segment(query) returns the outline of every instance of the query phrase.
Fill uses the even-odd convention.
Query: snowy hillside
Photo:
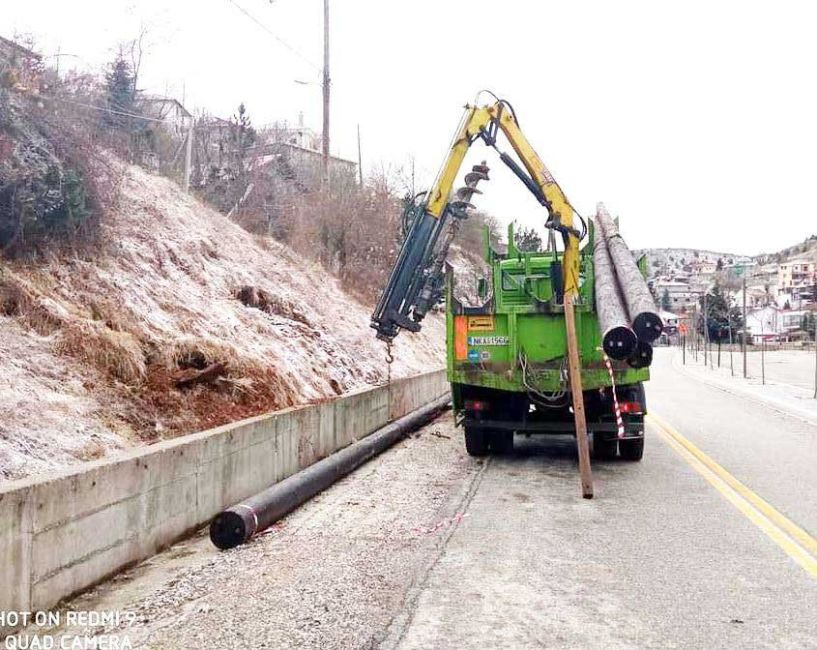
[[[182,193],[174,183],[131,166],[124,171],[119,207],[103,224],[102,241],[96,250],[68,257],[55,257],[39,264],[0,263],[0,410],[0,478],[14,478],[104,455],[113,450],[194,431],[259,413],[330,396],[386,380],[385,348],[369,327],[370,309],[351,299],[323,269],[273,240],[252,236],[221,215]],[[397,337],[392,376],[415,374],[444,365],[444,321],[438,314],[426,320],[422,333]],[[221,371],[215,379],[179,388],[180,378],[216,364]]]
[[[699,249],[679,248],[653,248],[634,251],[636,257],[646,254],[648,258],[648,273],[651,278],[659,275],[670,276],[681,273],[695,272],[696,268],[705,265],[717,266],[719,260],[726,266],[747,262],[752,258],[731,253],[711,251]]]

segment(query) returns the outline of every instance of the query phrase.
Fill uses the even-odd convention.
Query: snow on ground
[[[733,352],[734,376],[731,369],[729,353],[722,350],[720,368],[718,367],[716,354],[704,365],[703,353],[699,351],[697,362],[691,352],[687,351],[685,364],[680,350],[656,349],[660,353],[673,354],[672,364],[675,368],[700,380],[722,389],[766,404],[773,408],[790,414],[817,425],[817,401],[815,397],[815,352],[788,350],[765,352],[766,382],[762,380],[761,353],[754,350],[747,354],[747,379],[743,378],[742,352]]]
[[[0,411],[4,414],[0,421],[0,478],[39,473],[57,465],[65,465],[98,457],[111,449],[119,449],[131,444],[130,437],[125,429],[117,432],[105,422],[99,398],[92,389],[103,381],[99,373],[72,360],[56,356],[52,349],[53,340],[26,329],[12,319],[0,317]]]
[[[0,302],[7,317],[2,317],[0,375],[4,420],[0,428],[0,477],[14,478],[75,462],[132,444],[190,432],[262,412],[316,400],[386,380],[385,348],[369,326],[370,310],[344,293],[338,281],[319,266],[273,240],[251,235],[221,215],[188,196],[173,183],[132,166],[124,171],[119,208],[103,224],[102,240],[94,251],[54,258],[36,266],[15,263],[0,266]],[[394,345],[393,378],[427,371],[444,365],[444,318],[432,314],[418,335],[400,334]],[[183,390],[175,389],[171,375],[181,367],[226,361],[229,376],[217,386],[203,385]],[[254,301],[240,300],[252,293]]]
[[[473,307],[482,305],[486,301],[478,295],[478,280],[490,278],[490,266],[484,259],[464,250],[456,245],[452,245],[447,260],[452,269],[454,276],[454,295],[464,306]]]

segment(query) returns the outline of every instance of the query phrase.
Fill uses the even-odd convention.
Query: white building
[[[176,137],[184,138],[193,120],[191,113],[178,101],[172,98],[154,95],[141,95],[139,99],[140,108],[145,115],[163,122],[162,126],[167,132]]]
[[[758,341],[763,339],[767,340],[786,340],[793,331],[801,329],[806,310],[782,310],[774,306],[770,306],[747,313],[746,329],[753,340]]]
[[[778,280],[777,282],[778,290],[782,292],[793,289],[809,286],[815,284],[815,273],[817,266],[815,262],[802,259],[794,259],[778,265]]]
[[[689,309],[698,302],[702,292],[693,289],[688,283],[675,280],[656,280],[653,285],[656,294],[660,305],[662,303],[665,293],[669,296],[669,306],[672,310],[679,311],[684,311]]]
[[[775,293],[770,291],[768,293],[764,286],[753,284],[746,287],[746,303],[747,309],[753,310],[760,309],[769,305],[777,304]],[[741,307],[743,303],[743,288],[735,293],[735,305]]]

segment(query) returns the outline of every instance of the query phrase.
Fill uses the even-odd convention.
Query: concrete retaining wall
[[[32,611],[46,609],[123,568],[145,558],[207,523],[219,511],[302,469],[449,391],[444,369],[339,397],[329,402],[272,413],[143,448],[113,460],[88,463],[49,479],[15,481],[0,488],[0,610]]]

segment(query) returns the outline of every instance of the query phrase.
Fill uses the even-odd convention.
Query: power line
[[[227,0],[233,5],[243,14],[276,40],[280,44],[315,69],[319,71],[322,69],[304,55],[273,32],[264,24],[256,18],[234,0]]]
[[[78,102],[72,100],[59,98],[47,98],[55,101],[70,104],[112,114],[140,119],[145,121],[163,123],[172,123],[172,120],[163,119],[150,117],[128,112],[95,105]]]

